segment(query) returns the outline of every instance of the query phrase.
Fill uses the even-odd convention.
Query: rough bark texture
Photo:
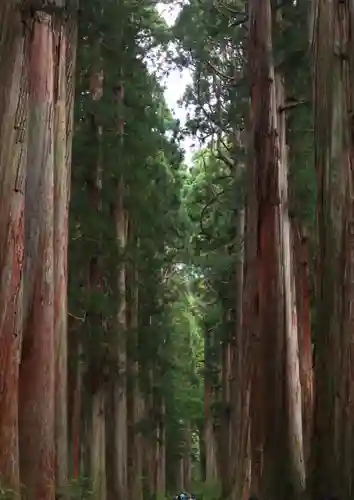
[[[24,330],[19,392],[20,402],[19,414],[20,428],[20,460],[21,480],[25,488],[28,500],[54,500],[55,494],[54,471],[55,467],[54,418],[54,303],[53,244],[53,184],[54,180],[53,133],[54,125],[53,92],[53,29],[51,17],[44,13],[37,13],[34,18],[30,52],[30,112],[26,185],[25,192],[25,234],[26,240],[24,288]]]
[[[293,231],[295,263],[296,289],[296,296],[298,316],[299,349],[300,357],[300,376],[302,396],[302,411],[305,464],[309,466],[311,447],[313,416],[313,370],[310,308],[309,271],[307,240],[305,232],[299,225],[293,222]]]
[[[12,2],[4,2],[0,8],[0,51],[1,55],[0,66],[1,81],[0,90],[0,259],[0,484],[16,492],[19,491],[18,417],[18,382],[22,329],[22,279],[24,244],[24,185],[26,168],[28,107],[27,40],[23,33],[20,16],[13,8]]]
[[[243,308],[246,303],[249,308],[249,301],[242,302],[246,296],[244,286],[245,252],[244,238],[245,234],[245,210],[241,209],[238,215],[237,226],[237,232],[240,245],[240,250],[236,266],[236,277],[235,281],[236,291],[235,320],[235,325],[234,334],[231,341],[231,376],[230,393],[231,421],[230,480],[232,481],[231,496],[233,500],[243,498],[243,492],[249,488],[249,480],[248,473],[250,465],[249,440],[250,428],[249,408],[250,398],[250,387],[249,368],[247,364],[247,350],[248,344],[246,335],[244,333]]]
[[[79,435],[80,413],[81,387],[81,374],[82,368],[80,360],[81,351],[82,347],[76,337],[74,329],[70,329],[74,337],[67,338],[68,354],[68,365],[70,358],[72,370],[67,367],[69,380],[67,393],[68,407],[67,415],[69,420],[68,427],[68,467],[70,476],[77,478],[79,474]],[[66,170],[68,177],[68,200],[70,197],[71,175],[72,147],[74,112],[75,82],[75,76],[77,45],[77,31],[78,29],[77,16],[73,14],[68,19],[66,23],[66,52],[65,56],[66,62],[66,145],[65,149],[66,155]],[[78,1],[72,0],[69,4],[74,11],[78,5]],[[70,330],[67,324],[67,330]],[[74,319],[71,315],[69,318]],[[67,288],[67,281],[65,285]]]
[[[257,225],[253,227],[257,244],[258,296],[257,300],[258,326],[252,341],[252,357],[253,375],[251,395],[251,434],[253,490],[259,498],[298,498],[303,494],[305,478],[302,438],[302,410],[299,366],[295,285],[291,251],[291,241],[287,194],[287,165],[285,135],[285,118],[280,108],[283,103],[283,85],[279,76],[275,77],[272,59],[272,16],[270,1],[250,0],[249,7],[250,39],[249,56],[251,87],[252,125],[252,146],[254,157],[253,189],[256,194]]]
[[[313,5],[313,31],[311,35],[313,47],[315,132],[315,163],[318,181],[318,227],[319,243],[318,304],[318,335],[316,342],[315,373],[315,405],[312,453],[312,476],[313,498],[317,500],[325,495],[345,499],[351,498],[353,493],[353,462],[352,453],[354,437],[353,406],[353,296],[354,261],[353,256],[353,164],[354,143],[352,122],[354,70],[353,47],[354,7],[351,1],[334,2],[316,0]]]
[[[305,468],[303,446],[302,405],[302,395],[300,379],[300,366],[298,328],[298,319],[296,299],[294,254],[293,253],[293,240],[288,210],[288,165],[286,135],[286,114],[282,111],[285,100],[283,79],[276,74],[275,85],[275,94],[277,110],[277,123],[279,138],[279,176],[278,180],[280,197],[279,213],[280,243],[280,253],[279,257],[280,265],[280,279],[284,289],[285,329],[286,364],[286,376],[287,382],[285,399],[287,403],[287,428],[289,444],[289,454],[292,486],[296,497],[301,497],[305,489]]]
[[[64,488],[67,482],[68,442],[67,401],[67,285],[68,215],[70,172],[66,152],[67,140],[66,91],[67,85],[66,70],[67,36],[65,26],[58,26],[55,41],[55,53],[57,54],[55,80],[55,125],[54,148],[54,291],[55,295],[54,312],[55,358],[55,421],[56,461],[56,483],[57,489]]]

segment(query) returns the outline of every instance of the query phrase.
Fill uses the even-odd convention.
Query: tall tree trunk
[[[93,498],[96,500],[106,500],[106,458],[105,447],[106,443],[105,426],[105,391],[101,388],[92,395],[91,436],[90,451],[90,455],[91,465],[90,469],[92,474],[91,478],[92,482]]]
[[[69,475],[78,478],[79,474],[79,440],[82,375],[81,355],[82,347],[81,343],[72,338],[67,341],[68,347],[68,359],[72,355],[72,370],[67,367],[69,380],[67,396],[68,403],[68,418],[70,415],[70,422],[68,432],[68,461]],[[68,17],[66,25],[66,36],[67,40],[66,49],[66,83],[67,81],[66,93],[66,162],[69,180],[68,183],[68,196],[70,199],[71,175],[72,148],[74,117],[75,81],[78,30],[77,15],[76,13]],[[73,10],[77,12],[78,4],[78,0],[72,0],[69,4]],[[70,331],[70,328],[67,324],[67,330]],[[78,321],[84,321],[80,317]]]
[[[222,402],[223,412],[221,418],[220,439],[221,437],[220,450],[220,475],[222,486],[222,493],[224,498],[228,497],[230,493],[232,479],[230,472],[230,467],[231,451],[230,447],[231,437],[231,410],[230,391],[231,369],[231,344],[229,340],[224,340],[222,347],[222,366],[221,370],[222,384]]]
[[[205,456],[205,450],[204,433],[204,429],[202,425],[199,425],[198,430],[198,434],[200,461],[200,470],[201,478],[203,482],[206,482],[206,466],[205,461],[206,463]]]
[[[128,431],[127,422],[127,350],[126,340],[127,320],[126,277],[126,268],[125,255],[127,243],[128,218],[128,214],[125,208],[125,198],[127,194],[127,186],[125,185],[123,173],[121,172],[117,187],[116,202],[114,209],[114,216],[116,231],[116,238],[120,261],[118,269],[117,284],[118,297],[117,314],[117,339],[116,343],[117,349],[117,358],[119,375],[114,383],[114,410],[115,434],[114,438],[115,448],[115,469],[116,493],[119,500],[125,500],[128,493],[128,442],[127,435]],[[117,109],[117,132],[121,148],[123,148],[124,142],[124,116],[123,112],[124,100],[124,85],[122,80],[114,89]]]
[[[111,379],[107,384],[106,393],[106,403],[105,407],[106,421],[106,476],[107,496],[107,500],[115,500],[116,496],[115,487],[116,487],[115,470],[115,445],[114,441],[115,425],[114,418],[115,414],[114,407],[114,383]]]
[[[309,274],[308,252],[307,245],[307,238],[302,228],[293,221],[294,252],[295,256],[296,297],[298,316],[299,349],[300,357],[300,375],[302,398],[302,411],[305,464],[309,465],[311,442],[312,437],[313,409],[313,375],[310,307]]]
[[[25,487],[28,500],[55,500],[55,444],[54,439],[55,433],[54,374],[55,370],[54,347],[54,298],[53,245],[53,203],[54,179],[53,132],[54,128],[53,75],[54,64],[53,53],[53,22],[51,16],[42,12],[35,12],[33,22],[33,30],[30,51],[30,115],[27,163],[28,167],[25,194],[25,231],[26,235],[24,307],[24,330],[19,393],[20,455],[21,481]]]
[[[119,295],[119,300],[117,318],[118,333],[117,346],[117,355],[119,370],[119,376],[115,384],[114,390],[115,436],[115,446],[116,468],[115,472],[117,497],[121,500],[125,499],[127,495],[127,407],[126,380],[126,286],[125,282],[126,268],[124,261],[127,236],[127,214],[124,208],[125,185],[122,177],[119,182],[117,193],[117,201],[115,211],[115,215],[117,242],[121,260],[118,272],[118,280],[117,287]]]
[[[283,87],[281,79],[275,76],[272,58],[272,17],[270,1],[250,0],[249,7],[250,39],[249,53],[252,117],[253,128],[252,132],[254,163],[253,189],[256,194],[257,217],[252,222],[257,245],[258,297],[258,327],[254,336],[252,357],[253,375],[251,397],[251,434],[253,485],[256,494],[261,498],[298,498],[303,494],[305,477],[302,440],[301,386],[300,388],[296,305],[294,293],[294,278],[291,252],[287,194],[287,165],[285,135],[285,117],[281,110],[283,105]]]
[[[191,451],[192,453],[191,443],[192,445],[191,439],[192,437],[190,425],[189,424],[185,430],[185,451],[183,457],[183,469],[184,483],[184,487],[187,492],[191,492],[192,480],[192,458]]]
[[[20,14],[8,0],[0,6],[0,51],[1,55],[0,64],[1,83],[0,88],[0,257],[0,484],[18,493],[19,488],[18,417],[18,385],[22,330],[22,301],[23,283],[22,279],[24,246],[24,189],[26,166],[28,109],[28,76],[27,41],[23,33]]]
[[[165,416],[165,405],[164,400],[162,395],[160,395],[158,403],[159,409],[159,416],[160,416],[156,431],[156,448],[157,452],[156,463],[156,476],[155,493],[158,498],[163,498],[166,494],[166,445]]]
[[[205,482],[210,485],[212,485],[216,483],[218,479],[217,458],[217,446],[214,429],[214,418],[212,408],[213,399],[214,393],[207,373],[204,378],[204,433],[205,455]]]
[[[154,491],[154,483],[155,457],[156,457],[154,444],[154,424],[152,414],[153,416],[153,398],[152,394],[153,388],[153,382],[152,371],[150,367],[144,365],[145,371],[144,375],[146,380],[146,385],[144,393],[142,409],[143,418],[147,425],[147,427],[142,437],[143,445],[143,484],[144,498],[152,496]]]
[[[235,284],[236,288],[235,323],[235,327],[233,336],[231,340],[231,372],[230,395],[231,416],[230,465],[230,481],[232,481],[232,487],[231,496],[233,500],[237,500],[243,497],[243,491],[248,485],[248,473],[250,465],[249,443],[250,423],[249,415],[250,389],[249,369],[247,365],[247,337],[245,337],[243,330],[243,303],[245,295],[244,284],[245,250],[244,240],[245,230],[245,210],[241,209],[238,214],[237,227],[237,234],[240,247],[236,265],[236,275]]]
[[[138,318],[139,306],[138,302],[139,284],[139,275],[135,265],[132,262],[128,276],[128,281],[127,285],[129,289],[128,320],[129,337],[128,342],[129,349],[128,356],[128,366],[127,414],[128,426],[128,481],[129,497],[133,500],[142,500],[142,438],[139,424],[142,417],[142,398],[139,381],[141,374],[138,359],[138,329],[139,323]],[[129,237],[131,245],[131,249],[137,250],[138,242],[131,223],[129,226]]]
[[[335,395],[337,389],[335,385],[336,368],[334,360],[336,345],[335,338],[340,335],[336,327],[340,320],[335,309],[335,296],[336,276],[338,276],[338,243],[341,239],[340,227],[335,227],[330,215],[332,200],[330,188],[335,188],[337,193],[341,192],[341,186],[330,186],[327,179],[331,169],[331,154],[338,159],[342,142],[339,114],[342,110],[342,84],[340,76],[340,62],[333,60],[333,30],[331,9],[329,3],[313,1],[314,19],[313,41],[314,47],[314,88],[315,140],[315,162],[318,180],[318,221],[319,243],[319,272],[317,285],[319,308],[318,312],[320,337],[315,339],[316,345],[314,380],[315,389],[314,428],[312,450],[312,493],[315,500],[337,494],[335,454]],[[332,71],[336,76],[332,97],[331,88],[326,84],[332,80]],[[334,130],[332,114],[337,106],[338,112],[334,114],[338,130]],[[331,127],[335,136],[336,152],[330,136]],[[333,99],[339,100],[335,106]]]
[[[277,122],[279,141],[279,167],[278,177],[280,200],[279,211],[280,243],[279,247],[280,251],[279,260],[281,285],[284,289],[285,329],[286,373],[286,380],[285,399],[287,403],[287,428],[289,448],[289,458],[291,485],[294,490],[294,498],[301,498],[305,489],[305,464],[303,446],[302,401],[302,395],[300,379],[300,368],[298,326],[295,280],[295,268],[293,250],[293,241],[288,210],[288,165],[286,135],[286,115],[283,111],[285,100],[283,79],[279,75],[275,75],[275,92],[277,116]]]
[[[60,25],[57,30],[55,44],[55,52],[57,56],[55,63],[55,126],[54,149],[54,289],[55,293],[54,314],[55,360],[55,429],[56,451],[56,489],[62,489],[66,486],[68,475],[67,465],[68,461],[67,389],[67,283],[68,217],[70,172],[66,154],[67,138],[67,126],[66,93],[67,86],[66,69],[67,37],[66,26]]]
[[[145,433],[143,442],[144,446],[143,475],[145,478],[144,485],[144,489],[149,497],[158,495],[165,496],[166,480],[165,476],[166,464],[166,447],[165,443],[166,439],[165,432],[165,407],[163,399],[154,388],[156,381],[156,372],[153,368],[149,367],[147,376],[148,380],[148,389],[145,394],[144,411],[144,417],[149,424],[149,431]]]
[[[70,419],[70,455],[69,466],[70,474],[73,478],[78,479],[80,475],[80,459],[81,437],[81,410],[82,390],[83,386],[82,382],[83,378],[82,373],[82,364],[81,360],[82,354],[82,347],[79,342],[75,342],[72,351],[72,356],[76,359],[73,363],[73,369],[69,371],[70,376],[69,381],[69,387],[71,387],[70,396],[70,402],[69,407],[71,411],[70,414],[71,418]]]
[[[184,463],[183,456],[184,455],[180,456],[177,463],[176,472],[176,479],[177,491],[185,491],[184,471]]]
[[[102,375],[101,359],[94,352],[89,352],[91,362],[87,369],[88,378],[91,382],[86,385],[86,396],[92,414],[87,418],[89,439],[88,448],[90,465],[89,469],[93,487],[93,496],[95,500],[106,500],[106,453],[105,446],[106,440],[105,419],[105,388]],[[99,114],[97,110],[92,117],[92,133],[97,146],[96,161],[93,167],[88,185],[91,186],[91,199],[93,212],[100,216],[102,209],[103,158],[103,127],[99,119]],[[89,273],[89,288],[91,293],[102,292],[102,262],[100,248],[96,248],[96,254],[91,257]],[[90,91],[91,97],[98,109],[103,93],[104,72],[101,70],[102,60],[95,61],[98,67],[93,68],[90,80]],[[89,319],[101,334],[103,330],[103,318],[94,305]]]
[[[313,498],[317,500],[325,495],[347,500],[353,496],[353,478],[354,468],[352,452],[354,437],[353,404],[353,321],[354,277],[353,240],[353,173],[354,144],[352,121],[353,99],[354,71],[353,47],[354,7],[350,1],[335,2],[315,0],[313,4],[313,25],[312,40],[313,44],[315,137],[315,164],[318,182],[318,224],[319,246],[318,301],[318,335],[316,341],[314,380],[315,407],[312,452],[312,476]]]

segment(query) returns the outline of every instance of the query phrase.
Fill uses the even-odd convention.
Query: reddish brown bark
[[[26,252],[25,259],[24,324],[24,333],[19,388],[20,456],[21,478],[28,500],[54,500],[55,494],[54,470],[55,468],[54,417],[54,310],[53,237],[53,124],[53,30],[50,15],[38,13],[34,16],[30,55],[30,112],[28,154],[28,167],[25,197]]]
[[[0,88],[0,264],[0,484],[16,492],[19,490],[18,418],[18,381],[22,328],[22,278],[24,243],[24,186],[26,165],[28,100],[27,63],[26,55],[27,43],[23,35],[19,13],[14,10],[10,2],[4,2],[0,8],[0,29],[1,33],[0,50],[1,55],[0,62],[1,83]]]
[[[344,286],[339,289],[342,294],[342,312],[341,316],[343,323],[340,349],[342,353],[336,368],[339,378],[339,388],[340,396],[336,398],[337,412],[340,416],[337,422],[337,433],[339,444],[336,451],[339,458],[339,486],[338,490],[340,497],[349,499],[353,497],[354,489],[354,461],[352,451],[354,444],[354,347],[353,339],[354,323],[354,136],[352,119],[348,123],[348,116],[352,116],[354,101],[354,57],[353,53],[354,41],[354,6],[352,2],[347,2],[333,4],[335,29],[334,52],[336,58],[338,58],[337,51],[340,46],[340,53],[348,54],[348,60],[341,60],[341,71],[344,87],[344,111],[342,117],[344,125],[344,138],[349,142],[343,141],[342,165],[345,169],[346,192],[343,214],[343,240],[342,269]]]
[[[313,26],[312,39],[314,95],[315,163],[318,186],[318,272],[317,276],[318,334],[315,338],[314,391],[314,428],[312,446],[312,495],[316,500],[325,496],[336,497],[344,500],[352,498],[354,487],[354,467],[352,450],[354,441],[353,400],[353,313],[354,309],[353,208],[353,175],[354,143],[352,121],[348,116],[352,116],[354,72],[353,43],[353,30],[354,10],[351,2],[313,1]]]
[[[253,217],[247,220],[247,228],[253,238],[252,255],[256,258],[257,292],[255,308],[258,324],[254,323],[254,331],[250,330],[251,338],[251,365],[253,369],[251,392],[251,439],[252,461],[252,490],[260,498],[301,498],[305,485],[305,477],[302,440],[301,389],[299,374],[297,319],[293,258],[291,248],[290,222],[288,214],[286,132],[285,114],[281,111],[284,101],[283,80],[274,72],[272,48],[272,13],[270,0],[251,0],[249,4],[250,41],[249,48],[249,65],[251,85],[252,129],[252,141],[253,163],[251,167],[251,183],[249,188],[253,198]]]

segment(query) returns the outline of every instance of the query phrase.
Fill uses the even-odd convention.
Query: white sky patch
[[[176,69],[171,69],[167,76],[163,77],[161,82],[165,87],[165,91],[164,93],[167,105],[171,110],[174,117],[180,120],[181,126],[184,126],[187,118],[188,111],[185,107],[178,104],[178,101],[182,98],[187,86],[192,83],[192,72],[186,68],[182,70]],[[181,5],[166,6],[160,2],[157,6],[157,10],[169,26],[173,25],[182,7]],[[193,154],[198,148],[194,147],[194,141],[189,137],[182,142],[182,146],[186,153],[185,162],[190,165]]]

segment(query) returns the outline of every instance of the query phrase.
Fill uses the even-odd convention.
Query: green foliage
[[[93,493],[90,479],[82,476],[78,478],[72,478],[68,485],[64,488],[56,492],[56,499],[58,500],[62,499],[69,500],[88,500],[93,497]]]
[[[118,329],[116,318],[120,298],[117,288],[117,271],[123,262],[134,267],[139,275],[139,308],[138,345],[135,354],[141,368],[140,388],[156,402],[164,401],[167,444],[167,480],[175,475],[174,467],[182,453],[192,454],[194,464],[200,460],[196,436],[203,425],[203,386],[205,377],[217,390],[219,382],[221,345],[230,338],[235,320],[235,265],[243,242],[235,221],[245,204],[245,178],[249,107],[245,37],[246,1],[235,1],[232,11],[215,2],[195,0],[183,4],[175,26],[170,29],[159,15],[154,0],[134,1],[94,0],[84,9],[80,18],[78,68],[70,226],[69,263],[69,304],[71,316],[71,338],[77,338],[82,348],[81,361],[91,389],[103,382],[107,370],[112,375],[117,366],[112,347],[124,334]],[[311,225],[315,218],[315,179],[313,168],[311,108],[307,103],[288,113],[288,140],[292,153],[290,157],[290,208],[302,222]],[[305,39],[297,36],[306,16],[304,2],[291,2],[283,7],[281,27],[274,33],[276,65],[286,74],[286,95],[308,101],[310,93]],[[192,69],[193,80],[184,97],[184,104],[193,106],[186,127],[183,131],[165,104],[159,77],[168,70],[165,62]],[[114,215],[118,181],[122,176],[127,187],[124,202],[134,234],[125,251],[118,251]],[[184,133],[199,138],[205,147],[195,155],[191,170],[186,170],[178,143]],[[94,102],[88,92],[91,75],[98,70],[104,71],[103,97]],[[99,204],[94,202],[92,184],[98,164],[102,165],[102,187],[98,195]],[[147,435],[162,415],[157,412],[139,425]],[[217,487],[201,486],[204,500],[218,499]],[[98,277],[94,286],[89,281],[90,269],[94,263]],[[117,86],[124,86],[124,103],[117,103]],[[191,449],[187,447],[186,431],[193,436]],[[222,412],[222,404],[215,400],[214,413]],[[97,136],[97,124],[103,127],[102,139]],[[123,137],[117,131],[122,119],[124,123]],[[171,45],[171,40],[177,44],[177,52]]]
[[[3,487],[0,485],[0,500],[13,500],[20,499],[20,495],[16,494],[13,490]]]
[[[196,482],[198,483],[193,484],[193,492],[198,500],[218,500],[222,497],[221,492],[221,485],[217,482],[210,484],[205,483],[201,482]]]
[[[79,25],[78,85],[75,109],[76,132],[74,137],[69,254],[69,301],[71,324],[70,337],[78,340],[82,349],[81,359],[84,369],[84,391],[93,391],[117,370],[117,361],[112,353],[118,339],[125,340],[117,325],[116,316],[120,298],[117,287],[117,269],[124,263],[135,268],[139,277],[139,306],[138,347],[134,353],[141,369],[140,386],[144,394],[152,395],[154,403],[164,400],[166,409],[164,418],[167,437],[167,465],[172,467],[180,452],[191,453],[185,447],[185,432],[195,432],[203,417],[202,373],[203,355],[203,335],[198,319],[200,313],[193,289],[194,278],[188,275],[191,222],[184,203],[185,173],[182,153],[178,146],[179,126],[166,105],[156,69],[152,71],[149,65],[170,57],[169,43],[172,34],[158,14],[154,2],[97,0],[82,12]],[[117,195],[117,182],[123,176],[126,187],[124,203],[134,235],[123,253],[118,251],[114,211]],[[100,69],[104,75],[102,99],[93,101],[88,91],[91,74]],[[162,416],[156,411],[138,425],[146,437]],[[97,194],[93,186],[98,164],[102,165],[102,187]],[[124,87],[123,105],[118,107],[115,91],[118,84]],[[118,135],[118,122],[124,118],[123,138]],[[102,137],[98,139],[97,124],[102,125]],[[96,274],[96,281],[92,282],[92,274]],[[128,340],[132,332],[126,331]]]

